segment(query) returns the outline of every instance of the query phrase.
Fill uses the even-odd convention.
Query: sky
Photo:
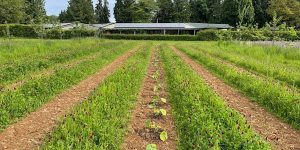
[[[47,15],[58,15],[61,11],[66,9],[68,5],[68,0],[45,0],[46,4],[45,5],[47,13]],[[115,0],[108,0],[109,4],[110,14],[111,15],[110,20],[111,22],[115,22],[115,20],[113,14],[113,9],[115,4]],[[96,4],[98,0],[93,0],[93,4],[95,5]]]

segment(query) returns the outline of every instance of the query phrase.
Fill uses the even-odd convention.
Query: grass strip
[[[261,74],[265,76],[274,78],[275,79],[286,83],[290,85],[290,86],[294,86],[298,88],[300,88],[300,73],[299,66],[290,67],[287,63],[288,60],[283,57],[272,60],[271,56],[264,54],[259,54],[266,57],[260,58],[255,58],[251,57],[251,55],[244,52],[241,52],[241,54],[237,54],[236,50],[226,50],[210,48],[205,48],[197,46],[197,50],[203,51],[212,55],[228,61],[237,65],[238,66],[251,71]],[[298,65],[300,65],[300,61],[293,60],[295,61],[292,62],[298,62]],[[252,52],[254,51],[252,50],[248,50]]]
[[[96,72],[125,52],[133,48],[134,45],[127,45],[117,50],[113,50],[103,51],[103,55],[94,60],[89,61],[85,61],[78,65],[74,67],[61,70],[62,69],[56,70],[54,75],[48,77],[44,77],[34,80],[28,82],[23,85],[15,91],[10,91],[0,94],[0,130],[6,128],[7,126],[26,114],[35,110],[39,107],[53,98],[58,94],[64,90],[78,83],[92,74]]]
[[[51,135],[41,149],[119,149],[119,147],[123,141],[124,136],[130,116],[130,110],[134,107],[141,84],[146,72],[147,65],[149,61],[149,47],[136,54],[128,60],[123,67],[118,70],[104,81],[94,92],[88,99],[74,109],[73,113],[65,118],[60,125]]]
[[[228,108],[223,100],[214,93],[211,88],[209,88],[196,72],[195,72],[188,66],[177,56],[173,52],[168,49],[164,49],[162,57],[164,61],[168,84],[169,93],[176,125],[179,138],[178,149],[257,149],[270,149],[270,145],[257,135],[253,131],[247,123],[243,116],[232,109]]]
[[[83,44],[84,46],[75,47],[75,46],[71,49],[67,50],[63,50],[57,53],[51,54],[49,54],[46,58],[40,57],[28,59],[20,61],[14,62],[6,66],[2,66],[0,69],[1,74],[0,75],[0,86],[2,83],[2,85],[21,78],[30,73],[44,69],[50,68],[52,66],[72,60],[87,55],[95,53],[101,51],[113,48],[111,47],[117,44],[112,42],[100,43],[96,43],[96,42],[91,45],[87,45]],[[123,44],[122,41],[120,45]]]
[[[300,95],[297,93],[289,91],[284,87],[280,84],[275,84],[272,79],[268,80],[263,79],[259,79],[253,76],[249,75],[245,73],[235,71],[235,69],[228,66],[217,61],[215,58],[202,55],[200,51],[194,51],[183,48],[179,50],[181,50],[193,59],[197,61],[209,70],[222,79],[246,95],[259,104],[264,107],[270,112],[286,121],[296,128],[300,130]]]

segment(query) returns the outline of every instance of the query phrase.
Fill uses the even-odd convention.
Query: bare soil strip
[[[300,150],[300,132],[290,126],[277,118],[256,104],[246,97],[241,94],[237,91],[226,84],[221,80],[216,77],[207,70],[187,56],[178,50],[174,47],[172,47],[175,53],[179,56],[196,71],[217,94],[226,100],[227,104],[232,108],[243,114],[252,128],[258,133],[272,144],[275,149],[281,149]]]
[[[125,150],[144,150],[148,144],[155,144],[159,150],[176,150],[176,143],[177,139],[175,126],[172,117],[172,112],[171,107],[168,101],[167,96],[166,85],[163,68],[160,59],[156,60],[154,59],[159,57],[156,49],[151,56],[151,61],[148,68],[147,74],[140,92],[137,104],[132,114],[131,122],[129,126],[129,130],[126,138],[121,148]],[[157,96],[154,91],[154,87],[160,83],[161,87],[159,92],[159,97],[167,99],[167,103],[158,102],[158,107],[165,109],[167,112],[167,116],[159,117],[154,117],[154,109],[149,107],[153,99]],[[161,127],[166,131],[167,131],[168,137],[167,141],[164,142],[160,140],[159,133],[155,133],[148,128],[146,128],[145,123],[147,120],[151,120]],[[157,70],[160,74],[160,76],[156,81],[153,77]],[[155,65],[155,61],[158,62],[156,67]]]
[[[77,85],[67,90],[58,96],[48,103],[44,105],[36,111],[23,118],[23,119],[4,130],[0,135],[0,150],[12,149],[25,150],[33,149],[37,149],[42,142],[46,135],[54,129],[58,122],[60,118],[68,114],[76,104],[78,104],[87,98],[90,93],[107,77],[119,68],[128,58],[134,54],[137,48],[126,53],[115,60],[110,64],[103,68],[98,72],[86,79],[81,82]]]

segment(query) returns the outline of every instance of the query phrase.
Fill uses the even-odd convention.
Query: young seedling
[[[146,146],[146,150],[157,150],[157,148],[156,144],[149,144]]]
[[[146,119],[145,126],[145,127],[155,132],[159,132],[162,131],[162,128],[154,122],[152,122],[152,121],[148,119],[147,121]]]
[[[166,131],[164,131],[160,133],[160,139],[164,142],[168,139],[168,135]]]
[[[166,116],[167,114],[166,110],[164,109],[155,109],[154,112],[155,116]]]
[[[167,103],[167,100],[165,98],[161,98],[161,102],[166,103]]]

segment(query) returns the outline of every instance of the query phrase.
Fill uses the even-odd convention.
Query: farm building
[[[193,34],[195,35],[199,30],[210,29],[221,29],[225,30],[234,28],[227,24],[218,24],[198,23],[114,23],[110,24],[104,25],[99,29],[105,33],[116,34],[116,33],[123,34],[175,34]]]
[[[119,23],[97,24],[92,24],[64,23],[59,26],[64,30],[67,30],[72,29],[78,27],[83,27],[87,29],[95,30],[99,30],[105,34],[191,34],[195,35],[199,30],[210,29],[220,29],[225,30],[234,28],[227,24],[220,24],[198,23]],[[51,24],[47,24],[43,26],[46,28],[44,29],[50,29],[55,27],[55,26]]]

